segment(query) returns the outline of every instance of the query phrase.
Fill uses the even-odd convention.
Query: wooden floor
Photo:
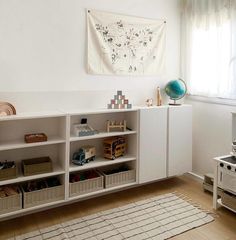
[[[203,209],[207,209],[212,211],[212,195],[203,191],[200,182],[187,175],[180,177],[166,180],[116,193],[80,202],[50,210],[2,222],[0,222],[0,239],[5,239],[38,229],[56,224],[68,220],[94,213],[104,210],[124,205],[133,202],[162,194],[176,191],[184,194],[190,198],[195,202],[201,205]],[[217,216],[214,222],[205,225],[195,229],[172,238],[174,240],[236,240],[236,214],[233,213],[221,207],[217,212]]]

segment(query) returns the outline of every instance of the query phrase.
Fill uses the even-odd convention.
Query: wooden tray
[[[24,137],[26,143],[42,142],[47,141],[47,137],[45,133],[35,133],[31,134],[26,134]]]
[[[39,158],[34,158],[30,159],[22,160],[22,168],[24,176],[27,176],[32,175],[45,173],[52,172],[52,162],[50,158],[48,157],[41,157]]]

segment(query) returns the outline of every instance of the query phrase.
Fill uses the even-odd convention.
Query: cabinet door
[[[169,118],[168,139],[168,176],[180,175],[187,172],[192,171],[192,107],[189,105],[184,105],[180,106],[170,106],[169,109],[168,120]]]
[[[167,156],[167,107],[159,107],[161,108],[155,107],[157,108],[140,109],[140,134],[139,157],[140,162],[139,167],[139,182],[142,183],[148,182],[164,178],[167,176],[166,164]]]

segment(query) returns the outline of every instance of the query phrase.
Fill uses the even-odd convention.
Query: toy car
[[[82,166],[83,165],[86,163],[90,162],[88,161],[93,161],[95,159],[96,151],[95,147],[93,146],[85,146],[81,147],[78,151],[73,154],[72,161],[74,164]]]

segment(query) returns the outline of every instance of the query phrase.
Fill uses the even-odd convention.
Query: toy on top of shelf
[[[31,134],[26,134],[24,137],[26,143],[30,143],[41,142],[47,141],[47,135],[44,133],[33,133]]]
[[[77,165],[81,166],[90,161],[94,161],[96,153],[96,150],[94,146],[93,146],[87,145],[89,146],[84,146],[79,149],[79,150],[74,153],[72,159],[72,163],[76,164]]]
[[[160,87],[157,87],[157,106],[161,106],[162,104],[162,99]]]
[[[86,118],[82,118],[80,124],[75,124],[73,125],[74,135],[77,136],[81,137],[84,136],[88,136],[93,135],[97,133],[98,133],[98,131],[93,129],[90,125],[87,124],[87,120]]]
[[[114,159],[124,155],[126,150],[126,141],[124,137],[113,137],[111,138],[105,139],[103,143],[104,145],[104,157],[108,159],[114,160]]]
[[[153,106],[153,99],[151,98],[152,99],[147,99],[146,102],[147,107],[149,107]]]
[[[11,104],[7,102],[0,102],[0,116],[15,115],[16,115],[16,111],[15,107]]]
[[[107,128],[107,132],[109,132],[113,129],[116,129],[126,131],[126,120],[121,121],[119,122],[115,121],[107,120],[107,126],[106,124]]]
[[[114,99],[111,99],[110,103],[107,105],[108,109],[130,109],[132,108],[132,104],[130,104],[128,99],[125,98],[125,95],[122,95],[122,91],[120,90],[118,90],[116,95],[114,95]]]

